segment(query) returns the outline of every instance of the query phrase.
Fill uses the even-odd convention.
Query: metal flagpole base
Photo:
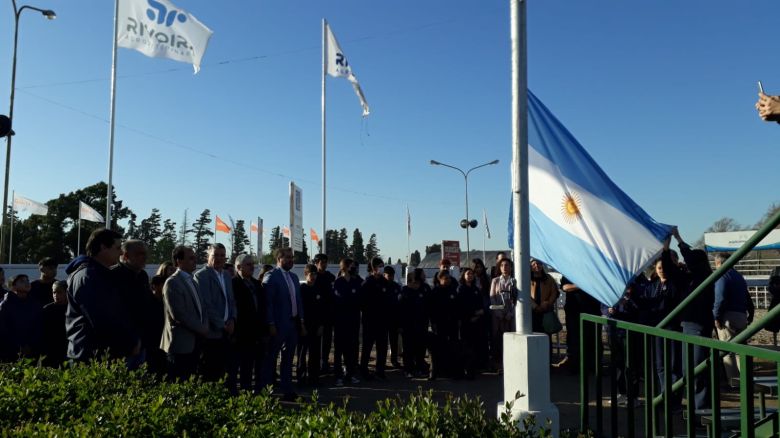
[[[503,341],[504,387],[504,401],[513,401],[516,393],[520,392],[523,396],[515,401],[511,411],[511,417],[521,429],[525,428],[523,420],[531,415],[535,416],[536,429],[546,427],[548,419],[553,437],[558,438],[560,425],[558,408],[550,401],[550,365],[549,361],[550,349],[548,336],[544,334],[522,334],[513,332],[504,334]],[[498,406],[498,418],[505,412],[505,402],[500,402]]]

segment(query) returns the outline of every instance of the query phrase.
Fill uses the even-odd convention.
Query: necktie
[[[293,284],[288,271],[283,271],[284,276],[287,284],[290,296],[292,308],[292,317],[294,318],[298,315],[296,295],[295,292],[295,288]]]

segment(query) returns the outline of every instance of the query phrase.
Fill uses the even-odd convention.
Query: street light
[[[25,10],[31,10],[39,12],[48,20],[52,20],[56,18],[56,14],[53,10],[43,9],[28,5],[24,5],[17,9],[16,0],[12,0],[15,21],[14,26],[14,40],[12,64],[11,86],[10,99],[10,107],[8,116],[13,127],[13,120],[17,56],[18,34],[19,21],[21,13]],[[5,246],[6,220],[8,216],[8,195],[10,168],[10,161],[13,131],[11,131],[7,137],[6,159],[5,166],[4,189],[2,209],[2,225],[0,225],[0,260],[2,260],[4,254],[3,250]]]
[[[465,183],[465,202],[466,218],[460,221],[460,226],[466,230],[466,237],[467,253],[466,257],[470,257],[470,251],[469,228],[475,228],[477,225],[477,220],[469,220],[468,191],[468,175],[474,170],[486,166],[498,164],[499,160],[497,159],[490,162],[485,163],[471,168],[465,172],[457,167],[434,160],[430,160],[430,165],[444,166],[458,171],[463,175]]]

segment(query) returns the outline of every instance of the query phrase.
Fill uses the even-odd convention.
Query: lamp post
[[[466,230],[467,259],[469,257],[470,251],[469,228],[473,228],[477,226],[477,220],[469,220],[468,190],[468,176],[472,171],[482,167],[498,164],[499,160],[497,159],[492,161],[473,167],[465,172],[457,167],[434,160],[430,160],[430,164],[447,167],[458,171],[463,175],[465,184],[465,209],[466,215],[465,219],[460,222],[460,226]]]
[[[17,56],[18,34],[19,21],[21,14],[24,10],[31,10],[39,12],[45,17],[50,20],[56,19],[56,15],[53,10],[43,9],[28,5],[24,5],[18,8],[15,0],[12,0],[15,21],[14,26],[14,38],[11,83],[9,116],[13,127],[14,115],[14,103],[16,74]],[[0,260],[2,260],[6,229],[6,220],[8,217],[8,197],[10,166],[10,161],[13,131],[11,131],[7,137],[6,142],[6,155],[2,212],[3,212],[2,223],[0,227]]]

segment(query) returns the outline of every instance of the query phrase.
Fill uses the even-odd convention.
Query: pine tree
[[[244,220],[237,220],[234,227],[232,231],[232,253],[229,260],[234,260],[236,256],[242,253],[246,252],[246,249],[249,244],[249,238],[244,227]]]
[[[271,231],[269,241],[269,249],[270,249],[269,253],[273,254],[274,251],[282,246],[281,234],[279,226],[271,228]]]
[[[130,213],[130,218],[127,229],[126,236],[129,239],[139,239],[139,230],[138,226],[136,222],[138,216],[134,213]]]
[[[192,224],[192,228],[194,235],[194,241],[193,246],[198,259],[198,263],[206,263],[206,251],[208,247],[210,238],[214,235],[214,231],[211,230],[210,224],[212,221],[210,217],[210,209],[205,209],[200,215],[198,219]]]
[[[179,245],[187,245],[187,235],[194,231],[190,229],[187,229],[188,217],[188,209],[185,209],[184,212],[182,224],[181,229],[179,233]]]
[[[338,250],[337,253],[337,257],[333,260],[340,260],[340,259],[348,256],[349,246],[347,239],[348,237],[346,228],[342,228],[339,232],[337,240],[337,245]]]
[[[352,243],[348,251],[348,255],[354,260],[359,263],[366,263],[367,257],[366,259],[365,247],[364,247],[362,234],[357,227],[353,232]]]
[[[420,251],[416,250],[411,254],[409,264],[414,267],[420,266],[419,265],[421,261],[421,256]]]
[[[161,216],[158,208],[153,208],[149,217],[142,220],[138,229],[137,238],[145,242],[148,246],[150,254],[154,254],[156,245],[162,234],[161,223]]]
[[[150,251],[152,255],[151,260],[155,263],[160,263],[171,260],[173,250],[177,244],[176,223],[167,218],[163,223],[161,236],[154,247],[154,251]]]
[[[339,252],[338,233],[336,230],[327,230],[325,234],[326,249],[326,253],[330,261],[331,260],[340,260]]]
[[[378,249],[376,235],[372,233],[369,239],[369,243],[365,248],[365,256],[366,260],[370,261],[373,257],[381,257],[379,247]]]

